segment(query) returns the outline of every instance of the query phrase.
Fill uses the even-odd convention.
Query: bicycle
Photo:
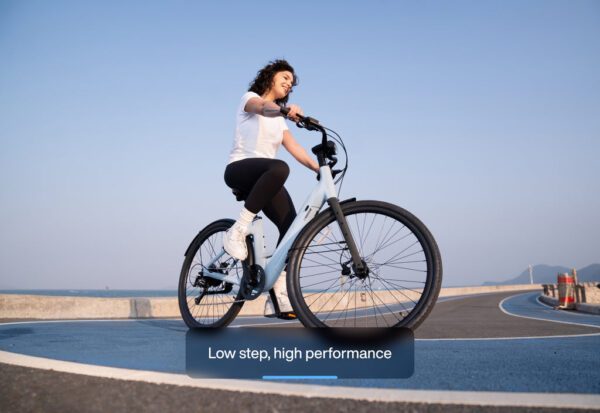
[[[187,248],[179,280],[178,299],[183,320],[189,328],[225,327],[235,319],[245,302],[258,298],[265,290],[270,292],[277,314],[279,310],[272,286],[287,263],[287,288],[289,297],[297,317],[305,327],[405,327],[416,329],[430,313],[438,297],[442,279],[442,265],[440,253],[434,238],[424,224],[412,214],[399,206],[380,201],[358,201],[354,198],[339,201],[335,185],[340,182],[340,190],[348,165],[348,156],[342,139],[337,133],[323,126],[315,118],[300,116],[296,126],[321,133],[321,143],[312,148],[320,167],[317,185],[303,204],[289,229],[271,256],[266,255],[262,219],[257,215],[246,238],[249,256],[241,263],[223,250],[223,234],[235,223],[230,219],[217,220],[200,231]],[[332,168],[338,163],[336,141],[345,152],[345,167],[341,170]],[[237,200],[243,200],[245,195],[234,189]],[[287,108],[282,108],[282,114],[287,115]],[[329,207],[321,211],[326,202]]]

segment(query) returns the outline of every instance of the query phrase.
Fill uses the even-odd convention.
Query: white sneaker
[[[228,230],[223,238],[223,242],[225,251],[233,257],[239,260],[245,260],[248,254],[246,243],[246,232],[236,223]]]
[[[280,314],[276,314],[275,308],[270,295],[270,293],[265,303],[264,314],[265,317],[275,317],[279,316],[280,318],[289,319],[296,318],[295,314],[287,293],[286,282],[286,272],[283,270],[279,277],[273,286],[273,290],[275,294],[278,303]]]

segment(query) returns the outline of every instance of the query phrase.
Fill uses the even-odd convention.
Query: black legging
[[[255,214],[262,210],[269,219],[277,226],[279,233],[278,245],[296,217],[296,213],[292,200],[284,186],[286,180],[289,174],[289,167],[285,162],[277,159],[259,158],[249,158],[230,163],[226,168],[224,176],[225,182],[230,188],[240,190],[243,194],[245,201],[244,207]]]

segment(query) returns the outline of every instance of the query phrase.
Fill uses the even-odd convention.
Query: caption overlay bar
[[[414,336],[410,329],[324,329],[290,328],[225,328],[223,329],[189,330],[186,335],[186,371],[189,376],[199,378],[255,379],[293,379],[408,378],[414,373]]]

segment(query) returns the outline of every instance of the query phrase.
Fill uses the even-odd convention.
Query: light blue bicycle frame
[[[299,210],[295,219],[278,246],[270,257],[267,255],[265,246],[262,219],[255,219],[248,232],[253,236],[253,245],[255,264],[259,265],[264,269],[266,277],[264,291],[270,290],[284,268],[289,250],[300,232],[305,226],[321,209],[328,199],[337,197],[331,169],[328,165],[320,166],[320,181]],[[226,253],[222,249],[203,269],[204,276],[224,281],[239,286],[241,279],[234,275],[226,275],[221,273],[208,271],[208,268],[219,260]]]

